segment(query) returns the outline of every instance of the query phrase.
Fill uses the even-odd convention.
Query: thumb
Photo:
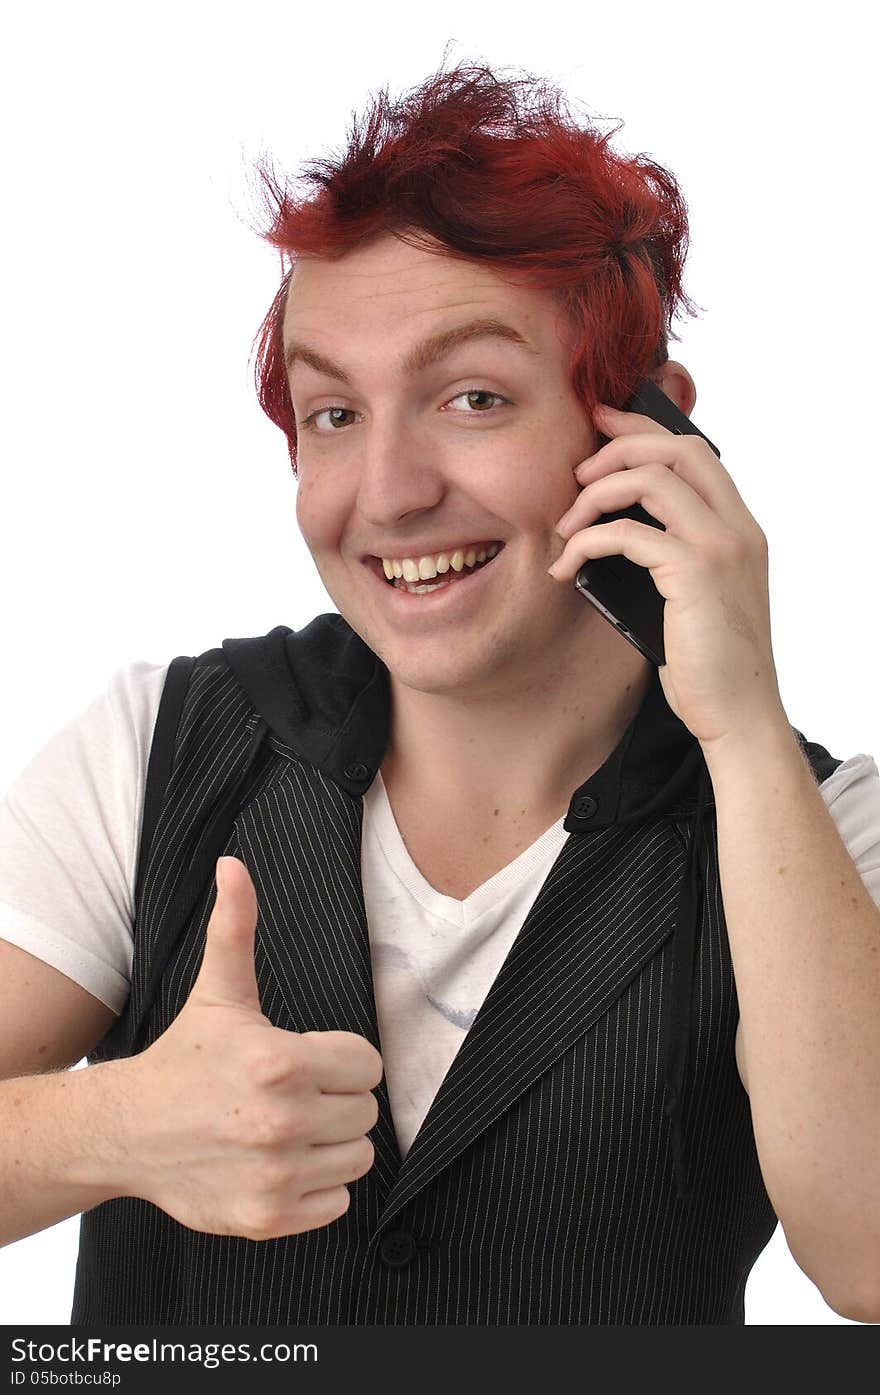
[[[197,994],[200,998],[249,1007],[261,1014],[261,1009],[254,962],[256,925],[258,916],[256,893],[247,867],[240,859],[228,856],[217,860],[217,898],[207,927],[206,941],[202,962],[191,996]]]

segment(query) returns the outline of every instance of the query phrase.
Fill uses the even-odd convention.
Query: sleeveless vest
[[[719,880],[714,804],[701,748],[667,705],[655,670],[641,708],[611,757],[574,791],[564,826],[569,835],[466,1036],[405,1159],[400,1157],[383,1077],[371,1171],[350,1185],[351,1203],[344,1216],[315,1231],[264,1241],[194,1232],[141,1198],[115,1198],[82,1214],[71,1323],[83,1325],[742,1324],[745,1280],[778,1223],[761,1177],[747,1095],[737,1074],[734,1047],[738,1008]],[[380,765],[389,736],[388,670],[339,615],[327,613],[297,633],[286,627],[171,662],[150,751],[137,876],[131,992],[125,1009],[88,1062],[131,1056],[162,1035],[185,1004],[198,972],[214,898],[216,857],[228,853],[245,861],[257,892],[256,971],[262,1010],[273,1025],[291,1031],[351,1030],[380,1048],[360,866],[363,795]],[[795,733],[819,783],[841,762]]]

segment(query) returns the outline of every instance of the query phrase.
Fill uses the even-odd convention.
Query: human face
[[[339,612],[400,682],[424,692],[477,694],[524,680],[592,622],[581,597],[560,587],[546,572],[563,547],[554,526],[580,492],[572,471],[600,441],[570,383],[570,339],[553,293],[512,286],[488,267],[411,247],[388,234],[336,261],[308,258],[296,263],[282,325],[285,351],[302,344],[341,371],[346,380],[297,356],[288,370],[298,434],[297,521],[324,584]],[[377,558],[415,558],[477,541],[503,541],[503,550],[475,574],[422,597],[390,586]],[[495,321],[515,329],[526,345],[493,335],[469,339],[438,360],[407,372],[406,361],[425,339],[478,319]]]

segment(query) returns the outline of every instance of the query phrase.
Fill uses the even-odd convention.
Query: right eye
[[[317,418],[327,413],[348,413],[353,416],[351,410],[332,404],[327,405],[327,406],[317,409],[306,417],[301,424],[305,429],[323,434],[329,434],[325,432],[321,432],[315,424]]]

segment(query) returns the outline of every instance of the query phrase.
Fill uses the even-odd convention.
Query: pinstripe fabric
[[[699,855],[707,886],[696,936],[689,1059],[685,1078],[684,1141],[693,1193],[685,1202],[675,1192],[659,1050],[661,1011],[670,986],[676,907],[693,819],[685,801],[639,822],[570,834],[442,1085],[406,1159],[401,1163],[383,1079],[372,1171],[351,1185],[350,1210],[329,1226],[298,1236],[260,1242],[193,1232],[141,1199],[119,1198],[83,1214],[72,1319],[77,1324],[633,1324],[742,1323],[745,1279],[777,1223],[758,1166],[748,1103],[735,1066],[736,995],[720,893],[713,808],[699,829]],[[197,974],[213,900],[213,857],[220,852],[242,857],[252,875],[259,905],[255,968],[264,1012],[275,1025],[292,1031],[349,1029],[379,1046],[360,871],[362,802],[269,731],[264,763],[216,849],[171,953],[146,1021],[145,1045],[165,1031],[184,1004]],[[260,715],[215,649],[194,667],[179,726],[173,769],[154,837],[137,910],[131,996],[125,1012],[90,1060],[129,1055],[158,938],[186,876],[206,849],[205,811],[246,767]]]

